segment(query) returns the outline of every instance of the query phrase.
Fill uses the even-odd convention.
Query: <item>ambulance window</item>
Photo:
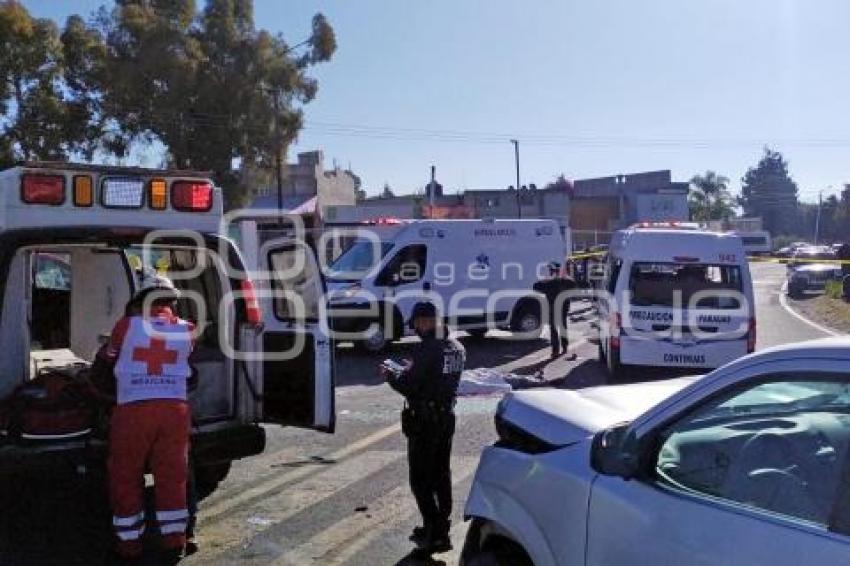
[[[427,265],[427,246],[421,244],[407,245],[398,251],[394,257],[386,264],[376,280],[376,285],[383,286],[393,286],[414,283],[421,280],[424,276]]]
[[[31,350],[69,348],[70,340],[71,261],[69,254],[61,253],[35,252],[31,255],[32,276],[31,323]]]
[[[730,309],[739,308],[741,302],[728,292],[741,292],[742,286],[740,266],[722,265],[665,263],[635,262],[632,267],[629,287],[631,294],[631,304],[639,306],[671,307],[677,305],[688,306],[693,298],[698,298],[695,308],[713,308]],[[712,295],[710,291],[717,291],[717,295]]]
[[[612,258],[607,269],[607,291],[613,294],[615,291],[622,266],[622,260]]]
[[[70,291],[71,287],[71,276],[70,259],[69,254],[33,253],[34,285],[36,289],[47,289],[63,291]]]
[[[269,261],[274,274],[272,281],[272,285],[274,293],[273,306],[275,316],[281,320],[300,320],[313,321],[318,320],[319,302],[322,290],[315,262],[310,254],[306,254],[309,248],[304,245],[290,245],[273,250],[269,255]]]
[[[193,250],[172,250],[168,256],[166,275],[171,277],[178,288],[184,292],[184,297],[178,300],[178,315],[203,326],[202,342],[210,346],[216,346],[218,337],[217,327],[218,317],[218,307],[221,297],[220,281],[218,271],[210,253]],[[195,271],[200,266],[200,273],[195,277],[175,277],[176,273]],[[202,258],[202,265],[198,266],[199,258]],[[198,304],[199,297],[203,304]]]
[[[327,274],[327,279],[333,281],[356,281],[363,277],[379,263],[393,247],[393,243],[383,242],[377,245],[373,240],[355,240],[349,247],[347,247],[341,254],[329,267]]]

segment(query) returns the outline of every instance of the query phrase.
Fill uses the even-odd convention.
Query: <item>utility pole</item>
[[[515,151],[516,179],[516,195],[518,214],[518,218],[522,218],[520,191],[521,186],[520,183],[520,173],[519,150],[519,141],[516,139],[510,139],[511,143],[514,145]]]
[[[818,209],[816,217],[815,229],[814,240],[814,245],[817,246],[819,242],[819,231],[821,218],[822,202],[822,190],[819,192]]]
[[[434,200],[436,188],[436,181],[435,172],[436,168],[433,164],[431,167],[431,177],[429,191],[429,203],[433,213]]]
[[[282,224],[283,218],[283,184],[282,149],[282,143],[278,142],[275,151],[276,180],[277,184],[277,200],[279,220]],[[279,102],[275,92],[273,95],[273,102],[275,113],[275,130],[279,140],[281,139],[279,128]]]

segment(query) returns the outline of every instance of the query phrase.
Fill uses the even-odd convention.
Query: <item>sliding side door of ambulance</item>
[[[263,327],[260,333],[262,356],[260,367],[263,404],[262,421],[332,432],[335,426],[334,371],[333,350],[326,319],[325,286],[314,251],[303,241],[292,238],[281,238],[265,242],[260,246],[256,265],[265,276],[256,278],[257,292],[263,319]]]

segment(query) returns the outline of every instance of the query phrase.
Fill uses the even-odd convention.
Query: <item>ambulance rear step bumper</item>
[[[75,469],[82,473],[94,467],[102,467],[105,463],[108,452],[108,443],[101,438],[76,439],[67,441],[15,443],[0,444],[0,475],[43,471],[58,468]],[[220,464],[262,453],[266,444],[265,430],[258,425],[240,425],[215,431],[196,434],[192,436],[192,451],[196,461],[203,465]]]

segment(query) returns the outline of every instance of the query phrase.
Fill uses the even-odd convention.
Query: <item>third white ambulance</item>
[[[616,232],[612,238],[602,290],[605,295],[599,302],[600,334],[599,354],[614,379],[621,377],[627,366],[679,367],[699,369],[716,368],[755,349],[756,328],[752,282],[740,236],[705,231],[689,225],[646,223]]]

